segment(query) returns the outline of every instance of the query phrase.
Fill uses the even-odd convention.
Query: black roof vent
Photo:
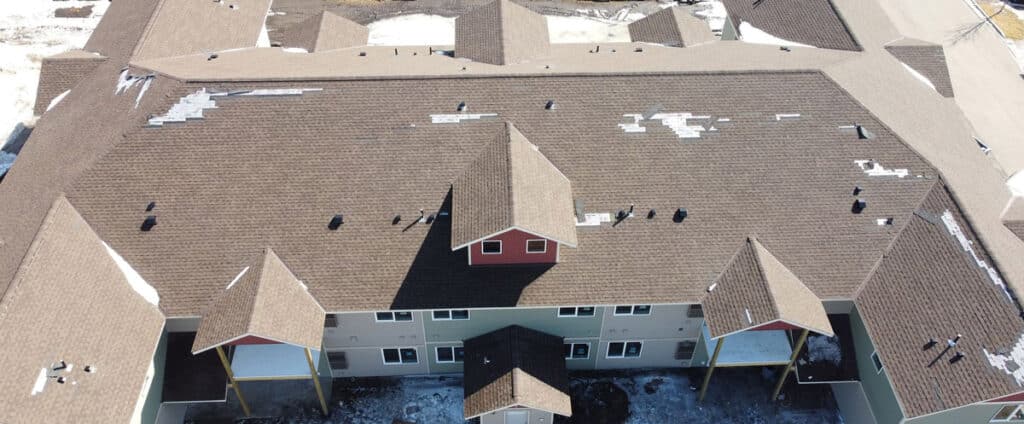
[[[457,105],[457,111],[459,112],[463,112],[467,111],[468,107],[466,103],[465,101],[461,102]]]
[[[546,104],[545,105],[545,110],[552,110],[556,108],[556,105],[554,101],[552,100],[547,100]]]
[[[151,230],[157,223],[155,215],[148,215],[144,220],[140,228],[142,231],[147,232]]]
[[[855,186],[853,190],[853,195],[858,195],[863,191],[862,187],[858,186]]]
[[[343,214],[338,214],[333,216],[328,225],[328,229],[333,231],[338,229],[343,223]]]
[[[858,198],[853,202],[852,209],[851,209],[854,214],[860,214],[866,207],[866,201],[863,199]]]
[[[855,124],[855,128],[859,139],[863,140],[876,138],[873,133],[872,133],[863,126],[859,124]]]
[[[656,210],[652,208],[653,209],[650,209],[647,215],[648,220],[649,219],[653,219],[656,215]]]
[[[625,219],[628,216],[626,211],[624,210],[619,210],[616,215],[616,219],[620,221]]]
[[[937,340],[933,338],[929,338],[929,339],[924,346],[922,350],[928,350],[936,346],[938,342]]]
[[[154,207],[155,209],[156,203],[154,202],[149,202],[145,210],[147,212],[153,211]]]
[[[401,215],[395,215],[392,221],[392,225],[396,225],[401,222]]]
[[[685,208],[678,208],[675,212],[673,219],[676,223],[681,223],[688,215],[687,209]]]
[[[956,351],[954,356],[950,358],[949,363],[953,364],[960,361],[961,360],[965,357],[965,354],[961,351]]]

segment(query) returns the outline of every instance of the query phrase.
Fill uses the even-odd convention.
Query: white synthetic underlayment
[[[43,391],[48,378],[47,368],[41,368],[41,369],[33,386],[31,393],[33,396]]]
[[[1024,386],[1024,335],[1021,335],[1008,354],[994,354],[983,348],[983,352],[991,366],[1003,371],[1014,378],[1018,385]]]
[[[322,88],[290,88],[268,89],[242,90],[227,92],[208,92],[205,88],[201,89],[182,98],[176,103],[163,115],[151,117],[147,124],[152,127],[159,127],[166,123],[181,123],[196,119],[202,119],[204,110],[218,108],[213,98],[224,97],[261,97],[294,96],[301,95],[308,92],[320,92]]]
[[[497,117],[497,113],[484,113],[478,114],[463,113],[459,114],[434,114],[430,115],[432,123],[436,124],[453,123],[459,123],[466,120],[477,120],[485,118]]]
[[[894,169],[886,169],[880,164],[871,160],[855,160],[854,162],[863,172],[869,176],[877,177],[894,176],[901,178],[905,177],[909,174],[909,170],[904,168]]]
[[[634,121],[630,123],[621,123],[617,125],[626,133],[645,133],[647,129],[641,123],[646,120],[655,120],[660,121],[665,126],[669,128],[680,138],[700,138],[703,131],[717,131],[713,126],[707,129],[702,125],[695,125],[689,122],[689,120],[703,120],[710,121],[712,117],[705,115],[694,115],[688,112],[677,112],[675,113],[658,113],[651,115],[650,119],[645,119],[642,114],[624,114],[623,117]]]
[[[772,35],[754,26],[748,22],[740,22],[738,30],[739,31],[741,40],[748,43],[772,45],[790,47],[795,47],[816,48],[813,46],[787,40]]]
[[[952,213],[947,209],[941,217],[942,222],[947,230],[958,242],[961,248],[972,257],[978,267],[982,269],[991,281],[997,286],[1001,288],[1008,299],[1013,300],[1011,296],[1004,281],[1003,281],[994,267],[990,267],[977,253],[973,248],[974,242],[968,239],[962,230]]]
[[[926,77],[905,63],[900,63],[913,77],[921,82],[933,90],[937,90],[935,86],[930,79]]]
[[[115,251],[107,244],[103,243],[108,253],[120,270],[133,290],[149,303],[155,306],[159,304],[159,295],[156,289],[150,285]]]
[[[46,109],[46,112],[50,110],[62,101],[70,92],[70,90],[67,90],[62,93],[51,100],[48,105]]]

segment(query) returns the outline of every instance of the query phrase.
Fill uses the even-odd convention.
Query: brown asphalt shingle
[[[739,29],[741,22],[747,22],[757,28],[782,39],[827,49],[850,50],[862,50],[858,44],[830,0],[723,0],[733,27]]]
[[[0,421],[6,424],[74,423],[102,423],[129,422],[147,380],[147,371],[154,359],[164,324],[164,318],[157,306],[149,303],[133,290],[97,235],[65,199],[59,198],[53,203],[0,309],[0,340],[4,341],[0,364],[5,375],[0,380]],[[68,371],[53,375],[66,377],[63,385],[54,378],[46,380],[41,393],[32,393],[41,369],[50,367],[62,360],[68,364]],[[83,372],[86,365],[95,367],[94,373]]]
[[[577,243],[571,183],[512,123],[508,123],[498,132],[495,141],[485,146],[479,157],[471,163],[453,184],[452,234],[451,247],[455,249],[514,227],[527,232],[574,247]]]
[[[662,44],[670,46],[685,47],[711,42],[717,40],[706,22],[691,15],[685,9],[678,7],[669,7],[632,23],[628,24],[631,40],[635,42],[645,42]]]
[[[271,33],[271,40],[280,43],[283,48],[295,47],[305,49],[309,52],[324,51],[366,45],[368,40],[368,28],[338,15],[330,11],[323,11],[293,26],[280,31]]]
[[[107,59],[106,57],[80,50],[74,50],[42,59],[39,80],[33,114],[42,115],[52,100],[71,88]]]
[[[143,60],[199,53],[210,53],[224,50],[248,47],[255,47],[261,33],[271,0],[162,0],[147,24],[144,32],[134,50],[133,60]]]
[[[921,74],[930,80],[940,94],[945,97],[953,97],[954,95],[942,45],[911,39],[905,38],[885,46],[886,50],[898,60]]]
[[[253,336],[317,350],[321,349],[325,312],[309,293],[305,285],[297,279],[271,249],[265,249],[254,263],[244,270],[205,310],[192,347],[193,353],[198,353],[247,336]]]
[[[563,338],[519,326],[509,326],[465,341],[464,382],[464,416],[468,419],[497,410],[518,406],[542,410],[564,416],[571,416],[572,412],[568,390],[568,377],[564,355]]]
[[[547,55],[549,47],[549,37],[546,17],[508,0],[496,0],[488,4],[475,8],[457,18],[455,24],[455,57],[468,58],[478,62],[500,65],[520,62]]]

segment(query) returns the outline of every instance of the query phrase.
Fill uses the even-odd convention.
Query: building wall
[[[558,255],[558,243],[548,240],[545,253],[526,253],[527,240],[542,239],[540,237],[517,230],[512,230],[488,239],[489,240],[500,240],[502,244],[501,254],[482,254],[482,243],[478,242],[468,246],[470,255],[470,264],[475,265],[502,264],[547,263],[556,263]]]
[[[882,372],[876,372],[871,357],[875,349],[858,311],[855,307],[850,314],[850,322],[853,335],[858,372],[862,386],[876,420],[880,423],[898,423],[904,417],[893,389],[886,374],[883,361],[883,368]]]
[[[153,373],[153,376],[147,393],[144,394],[145,398],[141,411],[140,418],[140,423],[153,423],[157,420],[162,400],[162,390],[164,382],[167,342],[167,335],[165,331],[161,336],[151,365]]]
[[[528,424],[550,424],[553,420],[553,414],[549,412],[533,409],[521,408],[517,408],[513,411],[523,411],[528,413]],[[505,409],[482,415],[480,423],[483,424],[506,424],[506,414],[509,409]]]

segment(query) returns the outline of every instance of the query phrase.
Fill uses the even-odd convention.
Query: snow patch
[[[0,176],[7,172],[8,169],[13,166],[13,164],[16,158],[16,155],[8,152],[0,151]]]
[[[286,47],[288,48],[283,48],[282,50],[287,53],[308,53],[308,52],[305,48],[291,47]]]
[[[711,116],[701,115],[694,115],[688,112],[676,112],[674,113],[655,113],[645,120],[659,120],[665,126],[669,128],[680,138],[701,138],[701,132],[707,131],[703,125],[695,125],[689,122],[689,120],[710,120]],[[623,117],[631,119],[634,122],[626,123],[621,123],[617,125],[626,133],[645,133],[647,128],[640,124],[646,119],[640,114],[624,114]]]
[[[120,74],[116,85],[114,95],[120,95],[126,93],[137,84],[141,82],[142,86],[138,94],[136,95],[135,108],[138,108],[140,102],[155,76],[153,75],[136,76],[128,74],[128,70],[126,67]]]
[[[829,337],[821,335],[813,335],[807,338],[807,345],[809,356],[808,362],[830,362],[836,366],[840,366],[842,358],[842,354],[838,337]]]
[[[913,77],[932,89],[933,90],[937,91],[935,85],[926,77],[905,63],[900,63]]]
[[[1001,288],[1008,299],[1012,300],[1012,297],[1005,284],[994,267],[990,267],[983,259],[979,257],[973,246],[973,241],[969,240],[964,233],[953,215],[948,209],[941,215],[941,219],[948,232],[957,240],[961,248],[971,256],[978,267],[982,269],[992,282],[997,286]]]
[[[1024,171],[1019,171],[1014,173],[1011,177],[1007,179],[1006,184],[1013,196],[1018,197],[1024,197]]]
[[[854,162],[866,175],[874,177],[878,177],[895,176],[899,178],[903,178],[909,175],[909,170],[904,168],[896,169],[887,169],[877,162],[870,160],[855,160]]]
[[[70,92],[70,90],[67,90],[57,96],[50,101],[46,109],[46,112],[50,110],[62,101]]]
[[[722,32],[727,18],[727,11],[721,0],[709,0],[702,3],[704,6],[694,13],[697,16],[702,18],[707,21],[709,27],[713,32],[720,33]]]
[[[797,113],[785,113],[781,114],[776,114],[775,116],[775,120],[777,121],[790,120],[795,119],[801,117],[801,114]]]
[[[433,45],[447,46],[455,44],[455,18],[451,18],[437,15],[421,14],[410,14],[385,19],[373,22],[367,25],[369,32],[368,45],[375,46],[396,46]]]
[[[230,289],[233,285],[239,281],[244,274],[248,271],[250,267],[246,266],[248,267],[243,268],[240,273],[236,275],[232,281],[226,286],[225,290],[226,290]]]
[[[479,120],[484,118],[497,117],[497,113],[490,113],[472,114],[465,113],[461,114],[434,114],[430,115],[432,123],[436,124],[453,123],[460,123],[466,120]]]
[[[123,274],[131,288],[144,299],[152,305],[159,305],[159,295],[156,289],[147,283],[120,255],[104,242],[103,244],[109,254]]]
[[[755,44],[761,44],[781,46],[792,47],[797,47],[816,48],[813,46],[795,42],[776,37],[754,26],[748,22],[740,22],[738,30],[742,41]]]
[[[1024,335],[1021,335],[1010,351],[1005,354],[994,354],[983,348],[983,352],[992,367],[1002,370],[1007,374],[1012,376],[1018,385],[1024,386]]]
[[[264,23],[257,41],[256,46],[258,48],[267,48],[271,47],[271,39],[270,41],[268,30],[265,23]],[[270,16],[271,11],[267,16]]]

